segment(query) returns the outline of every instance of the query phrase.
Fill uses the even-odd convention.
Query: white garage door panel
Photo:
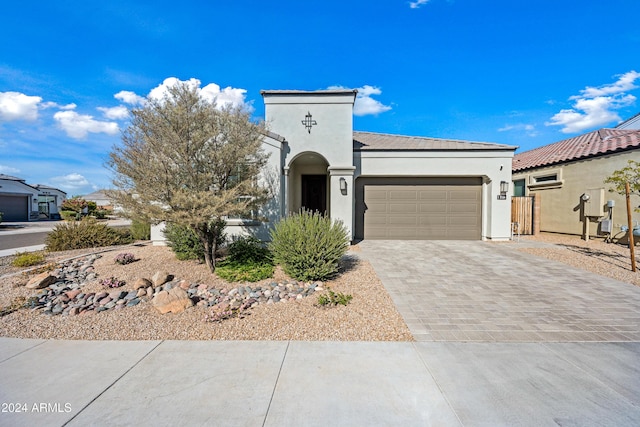
[[[437,240],[454,239],[477,240],[481,239],[481,202],[482,188],[480,183],[465,184],[453,183],[449,185],[440,181],[435,185],[385,185],[381,178],[382,183],[364,184],[364,220],[363,231],[365,239],[414,239]],[[421,181],[428,182],[428,178]]]

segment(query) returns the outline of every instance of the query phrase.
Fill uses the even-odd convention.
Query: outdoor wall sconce
[[[500,184],[500,192],[501,194],[505,194],[508,192],[509,188],[509,183],[505,181],[501,181]]]
[[[346,179],[341,177],[339,181],[339,184],[340,190],[343,195],[347,195],[347,184]]]

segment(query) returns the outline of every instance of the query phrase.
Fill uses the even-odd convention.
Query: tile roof
[[[518,147],[508,145],[483,142],[475,142],[458,140],[423,137],[407,136],[388,134],[355,131],[353,134],[353,147],[354,151],[434,151],[481,150],[514,150]]]
[[[627,150],[640,148],[640,130],[629,130],[604,128],[599,130],[564,140],[515,155],[513,160],[512,167],[513,172],[575,160]]]

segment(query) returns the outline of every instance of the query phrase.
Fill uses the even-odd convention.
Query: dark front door
[[[302,195],[301,200],[302,209],[309,210],[313,212],[317,211],[323,214],[326,214],[326,203],[327,175],[302,175],[301,178]]]

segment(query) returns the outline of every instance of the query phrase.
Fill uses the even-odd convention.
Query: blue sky
[[[126,111],[152,92],[176,80],[196,79],[206,95],[217,96],[219,101],[249,104],[256,119],[264,116],[260,89],[316,90],[337,87],[360,89],[354,116],[354,130],[504,143],[520,146],[519,152],[618,123],[640,112],[640,41],[640,3],[636,0],[538,0],[534,1],[492,0],[270,1],[120,1],[38,1],[3,3],[0,27],[0,173],[21,177],[31,184],[48,184],[77,195],[110,186],[110,174],[102,165],[127,124]]]

